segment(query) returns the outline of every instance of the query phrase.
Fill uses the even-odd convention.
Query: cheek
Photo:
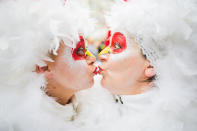
[[[73,81],[74,80],[76,82],[75,84],[82,82],[87,80],[90,74],[88,72],[89,69],[87,64],[83,59],[83,61],[81,60],[79,61],[74,61],[74,63],[72,63],[69,64],[67,72],[65,69],[66,74],[64,75],[67,75],[71,77]],[[71,66],[70,64],[71,64],[73,65]]]
[[[73,49],[69,48],[65,51],[64,55],[63,55],[61,60],[64,66],[63,65],[63,69],[65,65],[66,68],[67,66],[67,70],[69,74],[69,75],[74,76],[79,76],[84,75],[87,71],[88,69],[87,64],[85,60],[77,60],[77,61],[72,58],[71,50]]]
[[[131,84],[135,81],[139,79],[144,70],[144,64],[145,60],[136,52],[126,52],[123,54],[124,53],[118,54],[112,54],[108,62],[107,63],[107,72],[103,80],[103,85],[110,85],[114,87],[126,87]],[[117,58],[119,59],[116,59]]]
[[[120,73],[131,66],[133,63],[132,57],[133,55],[132,51],[131,51],[127,49],[123,52],[118,54],[111,54],[109,59],[107,63],[107,64],[109,71],[117,72]]]
[[[130,56],[132,52],[129,47],[124,51],[124,52],[116,54],[112,54],[110,55],[110,59],[111,61],[115,62],[118,61],[116,62],[121,61],[124,59],[128,58],[129,54]]]
[[[84,60],[77,60],[77,61],[73,59],[71,52],[72,49],[71,48],[67,48],[62,58],[62,62],[63,60],[64,64],[67,64],[69,66],[70,70],[75,70],[83,68],[86,66],[86,61]]]
[[[118,74],[112,74],[112,73],[108,75],[107,74],[105,78],[104,76],[101,82],[102,86],[104,86],[106,88],[115,88],[122,87],[124,84],[125,80],[120,74],[116,75]]]
[[[84,66],[81,66],[81,65],[77,67],[78,66],[72,67],[70,68],[67,64],[67,69],[66,67],[65,69],[66,65],[62,66],[60,72],[59,70],[59,74],[57,78],[59,78],[58,82],[59,81],[60,81],[62,85],[68,86],[67,85],[72,88],[78,89],[82,89],[89,88],[91,86],[92,86],[93,81],[91,80],[93,80],[93,76],[90,75],[90,73],[88,73],[88,69],[87,65],[84,64]]]
[[[144,65],[145,61],[141,54],[137,51],[139,50],[137,49],[131,45],[128,45],[127,49],[123,52],[118,54],[111,54],[108,64],[109,70],[111,70],[115,72],[119,72],[120,73],[126,71],[126,72],[130,71],[132,72],[136,70],[137,71],[144,69]]]
[[[58,63],[56,65],[56,74],[57,80],[58,78],[60,82],[65,85],[68,84],[73,87],[78,88],[86,88],[84,87],[87,83],[88,86],[88,82],[90,82],[91,77],[93,78],[89,72],[89,69],[87,64],[85,60],[81,60],[75,61],[72,57],[69,50],[67,50],[63,56],[58,59]]]

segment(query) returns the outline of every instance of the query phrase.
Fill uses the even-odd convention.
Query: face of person
[[[94,73],[96,67],[93,65],[96,60],[96,58],[91,56],[87,56],[85,55],[86,51],[84,42],[83,38],[80,38],[80,42],[77,43],[76,48],[73,49],[67,46],[62,42],[61,41],[60,46],[58,51],[58,55],[54,57],[54,62],[52,62],[48,63],[48,68],[49,68],[45,75],[48,80],[48,82],[56,87],[64,87],[71,90],[78,91],[84,89],[89,88],[93,85],[94,81],[93,79]]]
[[[138,88],[142,81],[146,80],[148,78],[153,76],[150,75],[154,75],[149,73],[149,77],[147,74],[147,71],[153,71],[153,67],[150,67],[149,63],[142,54],[140,49],[132,37],[129,41],[126,41],[126,39],[123,34],[122,34],[118,32],[113,35],[110,50],[111,48],[111,53],[100,55],[99,57],[102,62],[101,66],[100,67],[102,71],[101,74],[103,77],[101,81],[102,86],[107,89],[114,94],[125,95],[133,94],[137,94],[143,92],[144,88]]]

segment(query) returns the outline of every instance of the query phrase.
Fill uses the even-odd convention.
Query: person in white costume
[[[142,131],[197,131],[197,78],[197,74],[196,70],[197,64],[196,54],[197,50],[197,5],[196,1],[190,0],[186,1],[182,0],[128,0],[127,2],[119,1],[112,9],[110,14],[105,17],[111,30],[110,45],[103,50],[99,55],[100,59],[102,63],[100,67],[102,71],[101,73],[103,77],[101,81],[102,86],[110,91],[116,97],[118,108],[120,112],[120,117],[113,121],[105,125],[110,128],[107,130]],[[115,105],[112,110],[116,110]]]
[[[110,45],[101,52],[99,57],[102,62],[99,71],[103,77],[101,81],[103,87],[109,90],[111,94],[104,89],[100,88],[99,81],[96,81],[94,87],[89,90],[84,90],[80,93],[75,92],[92,86],[93,68],[94,58],[83,56],[90,53],[84,51],[85,45],[84,46],[85,38],[90,36],[89,30],[93,29],[91,19],[89,19],[88,11],[80,6],[83,6],[76,1],[38,0],[27,1],[23,0],[2,0],[0,6],[0,34],[0,84],[0,130],[5,131],[60,131],[64,130],[69,131],[117,131],[121,130],[128,131],[195,131],[197,127],[196,74],[196,36],[196,25],[197,19],[196,14],[196,5],[195,1],[171,0],[126,0],[118,2],[115,6],[108,6],[113,9],[106,17],[107,23],[111,30]],[[64,91],[60,87],[56,93],[57,86],[54,83],[58,85],[68,84],[76,96],[72,103],[69,103],[70,95],[63,100],[61,96]],[[64,75],[69,82],[61,79]],[[65,74],[73,76],[68,78]],[[61,73],[56,67],[61,68]],[[80,44],[84,48],[78,48]],[[72,83],[74,80],[79,82]],[[75,104],[75,99],[78,100]]]
[[[70,102],[75,93],[81,90],[89,88],[93,85],[93,79],[95,68],[94,63],[96,59],[86,48],[86,41],[85,39],[89,32],[93,29],[94,21],[89,18],[89,11],[85,9],[78,3],[73,1],[49,0],[32,0],[28,1],[24,0],[4,0],[0,2],[0,16],[1,20],[0,25],[0,75],[0,131],[48,131],[73,130],[74,127],[71,124],[73,119],[76,114],[76,107],[75,102]]]
[[[104,88],[108,89],[115,97],[115,99],[109,94],[100,88],[97,82],[92,90],[86,90],[80,94],[80,113],[76,120],[82,125],[86,125],[80,130],[109,131],[117,131],[121,130],[128,131],[134,130],[135,131],[173,131],[177,130],[184,131],[188,130],[193,131],[197,130],[197,121],[196,117],[197,112],[196,89],[196,58],[194,57],[196,53],[196,5],[195,1],[183,1],[179,0],[175,1],[137,0],[127,1],[129,2],[120,1],[114,6],[110,14],[105,17],[111,30],[110,45],[101,52],[99,57],[102,62],[99,72],[103,75],[101,82]]]

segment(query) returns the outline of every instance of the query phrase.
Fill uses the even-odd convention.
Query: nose
[[[105,48],[98,54],[98,58],[102,61],[100,62],[104,62],[108,61],[110,54],[111,52],[112,54],[112,50],[109,46]]]
[[[96,72],[97,68],[94,64],[96,61],[96,57],[88,56],[86,56],[86,60],[88,67],[88,68],[91,74],[92,73],[97,74],[97,70]]]
[[[96,61],[96,57],[88,50],[87,49],[85,53],[86,59],[86,61],[88,65],[93,65]]]
[[[98,56],[112,53],[112,49],[108,46],[109,47],[104,48],[98,55]]]
[[[89,65],[93,65],[96,61],[96,57],[88,56],[87,55],[86,60],[87,64]]]
[[[101,62],[107,62],[109,60],[110,54],[104,54],[97,57],[99,58]]]

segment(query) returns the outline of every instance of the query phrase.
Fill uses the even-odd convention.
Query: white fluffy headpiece
[[[167,53],[165,49],[171,48],[175,45],[181,45],[182,43],[187,44],[190,40],[195,38],[191,38],[194,33],[196,33],[196,28],[195,23],[197,22],[196,7],[197,6],[194,0],[187,0],[189,1],[181,0],[128,0],[128,3],[122,0],[117,2],[111,12],[106,18],[110,27],[111,27],[112,31],[122,31],[127,33],[127,35],[134,37],[136,41],[139,45],[144,53],[153,65],[156,61],[156,60],[161,58]]]
[[[42,60],[47,59],[47,55],[48,51],[52,50],[55,54],[59,45],[59,41],[63,40],[65,44],[71,47],[74,47],[76,42],[79,40],[79,34],[85,36],[93,29],[94,21],[89,18],[89,11],[86,9],[81,7],[80,3],[75,1],[69,0],[66,1],[62,0],[4,0],[0,2],[0,19],[1,17],[0,26],[0,57],[1,77],[4,77],[0,79],[1,81],[8,80],[6,76],[10,78],[9,75],[14,75],[23,71],[33,71],[35,67],[35,64],[44,64]]]
[[[71,118],[74,113],[72,106],[73,105],[63,106],[58,105],[51,97],[47,97],[43,91],[39,88],[45,85],[45,80],[43,75],[40,75],[34,72],[37,64],[41,66],[45,64],[42,60],[48,60],[47,54],[51,49],[55,54],[59,45],[59,41],[62,39],[67,46],[74,47],[79,38],[79,34],[86,37],[91,29],[93,29],[94,21],[89,18],[89,11],[85,9],[81,6],[80,1],[70,0],[0,0],[0,75],[0,131],[17,130],[23,131],[28,130],[45,130],[49,131],[60,130],[68,130],[69,122],[65,122]]]
[[[180,130],[184,131],[187,130],[194,131],[197,129],[196,125],[197,121],[196,117],[197,111],[196,107],[197,103],[197,68],[197,17],[197,4],[195,0],[128,0],[128,3],[121,0],[114,7],[106,19],[108,20],[108,24],[111,28],[113,32],[121,32],[130,37],[134,37],[140,46],[143,52],[154,66],[159,79],[154,82],[158,90],[156,99],[153,96],[152,102],[156,102],[151,109],[152,112],[146,121],[141,124],[138,128],[132,130],[149,130],[153,131],[168,130]],[[145,128],[138,129],[143,126],[148,122],[153,124],[153,128],[149,125]],[[174,115],[173,119],[179,121],[181,126],[177,126],[174,121],[170,118]],[[161,111],[165,119],[162,122],[160,115],[156,114]],[[143,119],[148,113],[142,115],[140,119]],[[134,125],[139,122],[135,119]],[[177,129],[172,128],[175,124]],[[171,112],[169,116],[165,114]],[[171,123],[166,124],[168,120]],[[159,124],[159,128],[155,127]],[[161,123],[157,124],[158,120]]]

